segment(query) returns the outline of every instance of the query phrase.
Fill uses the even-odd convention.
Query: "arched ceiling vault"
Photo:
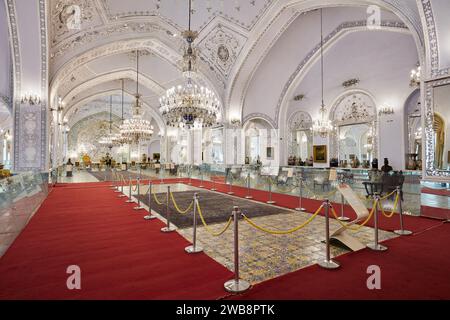
[[[113,95],[121,95],[121,89],[118,87],[114,89],[103,91],[98,91],[94,94],[84,97],[64,109],[63,116],[70,120],[79,110],[81,107],[88,106],[91,102],[103,97],[107,97]],[[146,118],[151,118],[155,120],[159,128],[163,131],[166,127],[161,117],[160,113],[145,102],[143,102],[144,116]],[[125,104],[126,108],[130,108],[130,103],[132,103],[134,98],[134,93],[124,90],[124,95],[128,102]]]
[[[322,7],[357,6],[366,8],[370,5],[377,5],[381,8],[395,14],[404,23],[411,33],[416,44],[420,62],[422,63],[424,59],[423,35],[421,22],[417,5],[414,1],[376,0],[328,0],[325,5],[318,5],[318,1],[304,0],[282,0],[273,4],[251,32],[251,34],[231,72],[229,85],[226,92],[226,102],[229,107],[227,110],[227,119],[242,117],[242,110],[247,89],[256,71],[264,59],[282,35],[295,20],[302,15],[312,10]]]

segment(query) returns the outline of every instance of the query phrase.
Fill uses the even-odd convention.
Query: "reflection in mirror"
[[[357,124],[342,126],[338,127],[339,137],[339,143],[338,147],[339,151],[340,166],[343,167],[351,166],[353,168],[357,168],[361,166],[368,169],[372,160],[373,142],[373,134],[371,125],[366,123],[361,124]]]
[[[434,113],[433,124],[435,152],[435,167],[439,170],[450,170],[450,159],[449,155],[450,149],[450,132],[449,128],[450,114],[450,85],[445,85],[434,88]]]
[[[409,170],[422,170],[422,135],[423,131],[422,127],[421,104],[419,100],[421,91],[417,90],[412,99],[410,104],[407,107],[407,118],[408,141],[406,159],[406,168]]]
[[[305,166],[305,165],[309,166],[313,164],[312,158],[313,148],[312,120],[311,116],[306,112],[302,111],[298,111],[292,115],[288,123],[289,129],[289,142],[288,140],[289,152],[288,165]]]

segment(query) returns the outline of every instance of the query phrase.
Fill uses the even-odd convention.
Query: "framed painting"
[[[313,148],[313,154],[314,162],[317,163],[326,163],[327,161],[327,146],[325,145],[315,145]]]

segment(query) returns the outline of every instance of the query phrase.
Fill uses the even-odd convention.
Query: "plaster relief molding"
[[[313,121],[311,116],[308,112],[302,111],[295,111],[290,117],[288,121],[288,126],[290,131],[308,130],[312,128]]]
[[[78,111],[79,108],[84,106],[97,99],[105,96],[114,95],[121,95],[121,89],[119,85],[116,89],[103,91],[83,98],[74,102],[73,104],[64,109],[63,115],[69,119],[71,118],[74,113]],[[150,116],[149,118],[151,118],[155,120],[160,128],[165,128],[166,126],[159,112],[159,109],[153,107],[144,101],[142,101],[144,113],[144,118],[146,118],[147,111]],[[124,90],[124,95],[134,100],[134,93]]]
[[[312,67],[312,66],[319,58],[321,44],[319,42],[306,56],[291,75],[283,88],[278,101],[276,109],[276,121],[280,126],[283,116],[281,114],[286,107],[287,99],[290,95],[289,91],[296,88],[306,74],[306,70]],[[367,21],[361,21],[345,22],[340,25],[330,33],[324,37],[324,50],[325,52],[340,39],[351,32],[363,31],[367,31]],[[383,21],[381,24],[381,30],[399,32],[397,31],[408,33],[408,30],[405,24],[398,22]]]
[[[123,40],[114,42],[92,49],[77,57],[63,65],[56,73],[51,83],[50,97],[51,101],[55,101],[55,97],[58,91],[60,84],[67,82],[76,70],[81,67],[92,61],[117,54],[126,53],[136,49],[143,50],[147,50],[153,53],[160,58],[168,62],[173,66],[178,68],[178,62],[182,59],[181,55],[174,50],[168,47],[157,39],[142,38],[142,39]],[[207,76],[208,72],[199,72],[198,74],[200,77],[199,82],[203,83],[215,92],[216,96],[221,100],[222,95],[217,91],[216,87]]]
[[[431,69],[430,75],[432,79],[448,76],[450,73],[450,68],[440,69],[439,49],[438,40],[435,21],[432,8],[431,0],[421,0],[426,28],[427,45],[429,53],[428,56],[429,62]]]
[[[156,32],[164,32],[165,35],[169,31],[158,24],[154,22],[131,21],[131,22],[116,23],[112,25],[104,26],[96,28],[90,28],[86,31],[82,31],[70,37],[52,48],[52,52],[50,58],[53,60],[65,54],[66,52],[99,40],[103,40],[119,34],[126,34],[128,33],[132,35],[141,34],[152,34]]]
[[[48,53],[49,49],[48,40],[49,42],[47,23],[48,18],[47,11],[46,0],[39,0],[40,35],[41,72],[41,112],[40,153],[40,169],[45,172],[47,165],[48,125],[48,76],[49,72],[48,59]]]
[[[216,6],[214,11],[210,10],[207,10],[209,14],[198,29],[199,33],[211,23],[214,19],[219,18],[226,20],[229,23],[240,27],[249,31],[253,28],[260,18],[267,10],[274,0],[264,0],[264,3],[256,15],[249,21],[245,22],[234,17],[222,11],[221,6]],[[166,23],[174,26],[180,30],[183,30],[184,26],[181,26],[171,19],[160,14],[160,10],[156,9],[156,6],[153,10],[137,11],[132,11],[120,12],[113,14],[107,0],[99,0],[103,10],[104,10],[109,21],[114,21],[135,16],[147,17],[158,16]],[[197,3],[193,2],[194,15],[195,15]],[[227,4],[232,2],[227,0]],[[223,4],[225,0],[221,0]]]
[[[222,78],[227,79],[231,68],[236,60],[244,44],[247,39],[246,36],[239,33],[219,23],[198,43],[201,54],[201,58],[220,71]]]
[[[232,81],[226,93],[226,100],[228,104],[237,108],[242,112],[245,93],[248,87],[248,83],[252,78],[258,66],[275,41],[268,40],[265,38],[278,38],[281,34],[299,14],[303,14],[320,7],[315,4],[311,1],[299,0],[287,0],[285,1],[277,1],[273,5],[258,22],[248,39],[256,39],[249,43],[243,48],[241,56],[233,69],[230,77]],[[397,0],[328,0],[322,7],[344,6],[342,5],[356,6],[369,5],[374,4],[394,13],[403,21],[410,30],[413,30],[412,35],[416,43],[421,61],[423,61],[423,36],[420,18],[415,10],[417,4],[413,1],[407,2],[400,2]],[[256,53],[260,56],[260,52],[255,50],[259,44],[264,48],[263,57],[252,57],[252,54]],[[262,44],[263,41],[272,43],[272,45],[267,44]],[[239,110],[231,110],[236,113]]]
[[[267,123],[271,125],[273,129],[276,129],[276,124],[272,118],[265,114],[261,113],[252,113],[247,115],[246,115],[244,119],[243,120],[243,126],[241,127],[245,128],[251,120],[256,119],[262,119],[266,121]]]
[[[136,75],[136,71],[132,69],[126,69],[124,70],[118,70],[103,74],[90,79],[85,80],[80,84],[75,87],[63,97],[63,104],[69,105],[72,99],[84,91],[94,87],[100,84],[112,81],[119,79],[126,79],[135,80]],[[140,84],[153,91],[159,96],[165,94],[165,88],[144,74],[140,74]]]
[[[57,1],[51,1],[52,4],[50,10],[51,18],[51,22],[52,44],[56,44],[66,37],[71,34],[75,30],[70,30],[67,24],[73,19],[77,19],[79,17],[74,16],[74,12],[70,11],[74,6],[78,6],[80,9],[80,20],[81,26],[85,23],[91,22],[93,19],[96,10],[95,5],[92,0],[80,0],[76,2],[73,0],[59,0]]]

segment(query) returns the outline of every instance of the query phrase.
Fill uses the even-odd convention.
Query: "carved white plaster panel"
[[[310,114],[306,112],[302,111],[298,111],[291,115],[291,116],[288,122],[288,124],[289,130],[294,131],[303,130],[307,130],[312,128],[312,118]]]
[[[249,31],[256,23],[274,1],[274,0],[194,0],[192,3],[192,13],[194,28],[201,32],[214,18],[220,17],[231,23]],[[185,24],[183,19],[187,13],[187,1],[181,4],[179,0],[156,0],[139,3],[135,1],[130,1],[129,5],[125,8],[121,8],[117,5],[118,1],[106,0],[100,0],[101,5],[106,14],[107,20],[112,21],[134,17],[145,17],[158,16],[166,23],[175,26],[180,29],[185,29]]]
[[[229,72],[247,39],[245,36],[234,31],[219,24],[198,44],[203,58],[205,59],[221,72],[223,78],[228,78]]]
[[[339,99],[335,106],[330,115],[330,119],[336,123],[341,125],[349,123],[355,123],[368,122],[373,121],[376,117],[376,109],[374,103],[370,97],[365,94],[361,93],[349,93],[348,95],[344,95],[343,97]]]
[[[52,44],[56,44],[63,39],[77,32],[82,28],[86,28],[93,20],[95,20],[94,16],[96,13],[95,1],[89,0],[53,0],[51,3],[51,20],[52,40]]]

